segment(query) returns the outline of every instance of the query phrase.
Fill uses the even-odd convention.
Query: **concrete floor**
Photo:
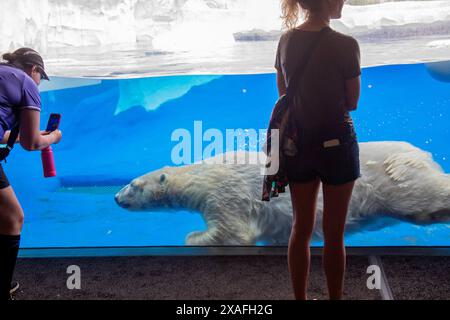
[[[17,300],[40,299],[158,299],[216,300],[255,299],[267,300],[292,299],[293,297],[285,256],[202,256],[172,257],[151,256],[145,257],[77,258],[33,259],[18,259],[15,278],[22,286],[15,296]],[[391,256],[381,258],[393,294],[395,299],[450,299],[450,257],[405,257]],[[365,284],[369,275],[365,273],[370,263],[367,256],[348,256],[344,299],[382,299],[380,290],[369,290]],[[326,287],[320,256],[313,256],[312,260],[309,293],[310,299],[326,299]],[[78,265],[81,270],[81,290],[67,290],[66,281],[69,276],[66,272],[69,265]]]

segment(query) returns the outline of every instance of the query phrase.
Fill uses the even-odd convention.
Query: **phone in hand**
[[[46,130],[48,132],[52,132],[58,129],[61,119],[61,114],[52,113],[49,118]]]

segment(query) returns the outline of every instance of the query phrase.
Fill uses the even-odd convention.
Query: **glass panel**
[[[0,15],[0,51],[4,53],[26,45],[42,52],[51,81],[41,84],[42,103],[41,122],[46,123],[51,112],[62,113],[63,141],[53,147],[58,177],[43,179],[40,155],[15,148],[4,168],[26,213],[22,244],[23,248],[214,245],[286,245],[289,236],[292,211],[288,192],[269,202],[260,202],[262,178],[257,164],[244,166],[189,164],[199,160],[216,146],[211,155],[239,149],[249,153],[260,151],[268,121],[278,95],[273,65],[278,41],[282,33],[279,0],[169,0],[49,1],[2,0]],[[346,239],[348,246],[449,246],[450,192],[450,127],[450,1],[404,1],[350,0],[345,4],[341,20],[332,20],[331,28],[356,38],[360,44],[363,68],[361,98],[357,111],[352,112],[360,147],[362,177],[357,181],[350,208]],[[317,226],[313,245],[322,246],[321,229],[322,198],[320,194]],[[180,144],[191,149],[180,155],[190,163],[178,163]],[[238,130],[238,140],[229,139],[227,130]],[[250,133],[258,140],[245,139]],[[114,196],[124,188],[116,201]]]

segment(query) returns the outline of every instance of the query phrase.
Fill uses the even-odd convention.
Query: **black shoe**
[[[15,293],[19,288],[19,283],[15,281],[11,283],[10,292],[11,295]]]

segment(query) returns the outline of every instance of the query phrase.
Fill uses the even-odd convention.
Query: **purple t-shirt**
[[[38,87],[31,77],[29,76],[23,71],[17,68],[6,65],[0,65],[0,137],[4,137],[4,132],[11,129],[16,123],[21,110],[26,109],[41,111],[41,100]]]

